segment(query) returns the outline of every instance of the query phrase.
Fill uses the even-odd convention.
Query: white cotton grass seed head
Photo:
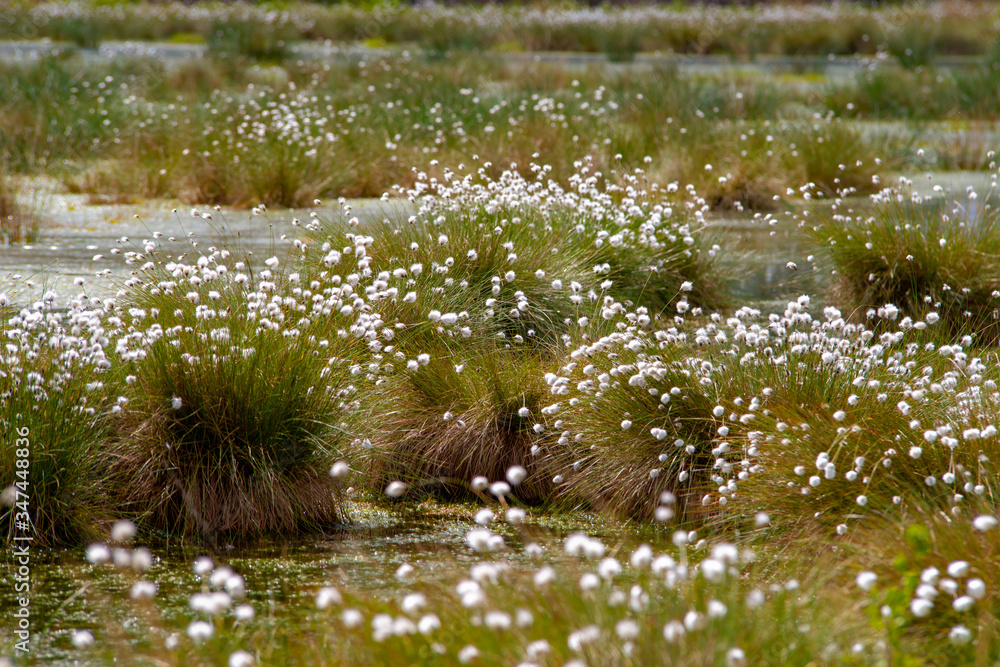
[[[525,468],[516,464],[507,469],[506,474],[506,478],[512,487],[518,486],[520,484],[527,478],[527,472]]]
[[[589,572],[582,575],[579,581],[579,586],[582,591],[590,591],[600,587],[600,579],[597,574]]]
[[[685,614],[683,622],[685,627],[688,632],[693,632],[704,628],[706,624],[706,619],[703,613],[692,610]]]
[[[428,614],[420,618],[417,624],[417,629],[420,634],[425,635],[429,635],[441,628],[441,622],[438,616],[434,614]]]
[[[255,617],[255,610],[250,604],[243,604],[233,608],[233,613],[234,617],[237,621],[246,623],[252,621]]]
[[[511,616],[504,611],[493,610],[486,613],[483,619],[483,625],[489,629],[495,631],[505,630],[511,627],[513,620]]]
[[[857,575],[856,580],[857,585],[864,591],[871,591],[877,581],[878,577],[874,572],[868,571],[863,571]]]
[[[551,566],[544,566],[534,573],[533,577],[533,581],[536,587],[542,587],[550,583],[556,579],[556,572]]]
[[[683,638],[686,633],[686,627],[679,621],[676,620],[668,622],[664,627],[663,632],[664,639],[671,644],[676,644]]]
[[[640,629],[638,624],[635,620],[629,619],[625,619],[616,623],[615,629],[615,633],[621,640],[630,641],[638,637]]]
[[[567,643],[568,647],[575,652],[581,652],[586,646],[595,642],[600,639],[601,633],[600,627],[596,625],[590,625],[575,631],[568,636]]]
[[[86,553],[86,560],[92,564],[97,565],[107,564],[111,558],[111,551],[107,546],[101,543],[96,543],[88,546]]]
[[[987,532],[996,528],[998,524],[996,517],[992,515],[987,515],[983,514],[976,517],[973,521],[973,525],[976,530],[983,532]]]
[[[527,515],[525,510],[517,507],[511,507],[506,510],[505,517],[506,522],[511,525],[519,525],[523,523]]]
[[[141,601],[150,600],[155,597],[157,590],[157,586],[155,583],[148,581],[141,580],[134,583],[131,589],[130,596],[132,600]]]
[[[964,595],[955,599],[952,604],[955,611],[959,613],[963,613],[972,609],[975,605],[975,599],[968,595]]]
[[[457,655],[458,661],[462,664],[468,664],[478,657],[479,651],[477,647],[470,644],[460,649]]]
[[[122,544],[129,543],[135,537],[136,531],[136,527],[133,522],[126,520],[119,520],[112,525],[111,536],[112,541]]]
[[[214,568],[214,563],[210,557],[202,556],[195,560],[193,567],[195,573],[200,576],[204,576],[210,573]]]
[[[987,590],[985,582],[981,579],[976,578],[968,580],[967,585],[966,584],[968,595],[976,600],[981,600],[986,596]]]
[[[713,583],[718,583],[724,580],[727,574],[727,566],[721,561],[714,558],[707,558],[700,563],[699,569],[704,578]]]
[[[339,590],[333,587],[323,587],[316,593],[316,605],[319,610],[324,610],[334,605],[340,605],[343,600]]]
[[[494,512],[488,508],[481,508],[475,515],[474,519],[477,524],[485,526],[490,524],[494,520],[495,516]]]
[[[404,612],[408,614],[413,614],[419,612],[426,604],[426,596],[421,593],[412,593],[405,596],[402,601],[401,607]]]
[[[509,484],[503,481],[495,481],[490,486],[490,490],[493,495],[499,498],[510,494],[511,488]]]
[[[187,631],[188,636],[196,643],[202,643],[211,637],[213,633],[213,626],[209,623],[203,620],[196,620],[189,625]]]
[[[353,609],[345,609],[341,615],[341,619],[345,627],[351,629],[359,627],[364,621],[364,616],[359,610]]]
[[[391,498],[401,498],[406,492],[407,486],[404,482],[398,481],[393,481],[386,487],[385,492],[386,495]]]
[[[726,656],[726,667],[744,667],[747,665],[747,661],[745,653],[741,648],[733,647],[728,650]]]
[[[336,462],[331,466],[330,473],[331,477],[337,479],[345,477],[350,471],[350,465],[345,461],[341,460]]]
[[[131,565],[132,569],[140,572],[148,570],[152,567],[153,559],[152,553],[147,549],[141,546],[140,548],[133,550],[131,556]]]
[[[910,610],[914,617],[919,618],[924,618],[930,615],[934,606],[933,602],[922,598],[913,598],[910,603]]]
[[[469,531],[466,535],[466,543],[473,551],[478,552],[488,551],[490,538],[492,534],[489,530],[482,528],[477,528]]]
[[[638,569],[644,569],[650,566],[653,560],[654,555],[651,547],[647,544],[642,544],[634,550],[630,558],[630,563],[633,568]]]
[[[728,609],[726,605],[720,601],[712,599],[708,601],[706,612],[708,618],[713,619],[721,618],[725,617],[728,612]]]
[[[949,641],[953,644],[959,646],[963,646],[970,643],[973,637],[971,632],[965,625],[958,625],[950,628],[948,635]]]
[[[954,597],[958,594],[959,588],[959,583],[950,578],[942,578],[937,584],[938,588],[942,591]]]
[[[112,550],[112,561],[117,568],[122,569],[127,569],[131,568],[132,560],[131,552],[129,550],[122,548],[116,548]]]
[[[231,654],[229,658],[229,667],[252,667],[255,663],[254,656],[248,652],[243,650],[238,650]]]
[[[598,572],[602,579],[608,581],[612,579],[620,573],[622,569],[621,564],[616,559],[608,557],[602,560],[598,566]]]
[[[219,588],[223,587],[226,581],[235,574],[232,569],[226,566],[222,566],[215,569],[211,574],[209,580],[211,586],[215,588]]]
[[[191,596],[189,600],[189,604],[192,610],[212,616],[220,614],[230,607],[232,601],[230,597],[227,593],[219,591],[208,593],[197,593]]]
[[[72,643],[74,647],[80,650],[90,648],[94,643],[94,636],[89,630],[74,630],[72,634]]]
[[[947,568],[947,572],[950,577],[957,579],[966,577],[970,571],[970,566],[968,562],[963,560],[958,560],[950,563]]]

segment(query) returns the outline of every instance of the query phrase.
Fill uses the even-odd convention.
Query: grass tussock
[[[148,249],[156,259],[140,271],[128,309],[141,344],[120,349],[127,361],[129,403],[118,425],[118,436],[111,449],[119,501],[128,513],[151,527],[214,537],[219,534],[250,536],[312,529],[343,520],[339,482],[329,474],[332,463],[348,455],[353,416],[351,370],[356,339],[339,337],[331,331],[319,304],[315,324],[307,317],[286,320],[283,307],[295,312],[295,290],[301,296],[300,273],[277,268],[277,258],[257,272],[259,292],[250,285],[247,265],[218,249],[191,265],[166,261],[163,255]],[[273,292],[287,296],[264,302],[260,296]]]
[[[10,301],[14,294],[0,293],[0,310],[4,317],[3,331],[6,351],[0,371],[0,463],[4,465],[0,483],[4,490],[3,506],[0,510],[0,534],[9,542],[16,535],[33,535],[35,546],[50,547],[73,545],[98,536],[115,511],[106,494],[108,472],[102,448],[110,432],[113,415],[120,410],[115,381],[106,370],[111,366],[99,343],[105,331],[87,324],[100,317],[100,309],[90,309],[83,297],[65,319],[44,301],[31,308],[16,309]],[[73,330],[86,328],[86,338]]]
[[[707,514],[701,507],[701,498],[711,483],[713,457],[729,446],[714,441],[717,427],[712,411],[714,403],[701,382],[707,369],[696,362],[689,364],[668,347],[657,354],[655,342],[641,335],[621,333],[608,336],[576,350],[574,365],[580,365],[586,378],[575,387],[582,394],[570,400],[559,422],[553,423],[553,441],[549,446],[550,456],[559,461],[560,491],[567,499],[580,501],[612,515],[632,519],[685,522],[703,520]]]
[[[153,527],[175,532],[206,535],[231,534],[246,536],[305,530],[342,521],[338,484],[329,474],[330,465],[340,457],[334,446],[341,438],[330,421],[338,418],[339,405],[319,382],[319,370],[311,352],[265,336],[253,337],[238,334],[229,344],[207,345],[192,336],[179,336],[177,346],[166,340],[151,349],[136,371],[141,374],[130,409],[122,421],[122,438],[113,455],[123,486],[122,501],[127,509]],[[244,363],[232,364],[236,354]]]
[[[378,490],[399,479],[422,491],[439,489],[450,495],[467,492],[474,477],[484,477],[491,482],[506,480],[508,470],[518,465],[527,471],[527,477],[512,490],[512,496],[523,502],[535,503],[551,499],[551,481],[537,449],[535,426],[540,418],[548,388],[536,371],[543,360],[537,355],[511,351],[507,345],[487,344],[452,354],[442,344],[427,363],[412,371],[402,368],[383,385],[384,405],[374,411],[377,415],[372,438],[372,462],[367,483]]]
[[[870,616],[872,626],[885,637],[886,651],[902,658],[913,656],[943,664],[972,664],[994,653],[998,646],[997,610],[998,606],[996,570],[993,566],[998,548],[997,531],[982,522],[996,521],[996,503],[991,495],[989,500],[971,512],[929,512],[921,508],[914,508],[900,517],[884,520],[851,534],[846,549],[854,572],[865,572],[869,579],[864,590],[859,588],[860,577],[851,583],[865,601],[864,608]]]
[[[886,190],[873,197],[871,211],[837,211],[829,222],[812,228],[814,236],[823,246],[835,271],[835,289],[839,299],[863,310],[893,304],[905,315],[917,320],[932,311],[944,321],[944,326],[955,335],[975,334],[979,343],[988,344],[997,340],[997,291],[1000,286],[1000,274],[993,258],[997,255],[997,225],[1000,220],[994,203],[989,197],[979,198],[973,190],[965,201],[949,204],[938,198],[920,195],[907,188]]]

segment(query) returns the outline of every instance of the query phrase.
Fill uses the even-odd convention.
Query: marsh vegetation
[[[29,661],[148,664],[718,664],[992,664],[1000,655],[997,500],[1000,269],[995,188],[996,59],[985,45],[987,7],[953,4],[897,9],[627,10],[430,9],[394,12],[380,25],[407,46],[349,61],[295,59],[292,41],[336,37],[361,9],[309,7],[268,14],[247,6],[14,6],[7,30],[33,19],[44,33],[92,46],[112,34],[135,39],[199,35],[208,51],[195,60],[94,59],[71,53],[2,65],[0,206],[7,243],[28,247],[10,224],[25,200],[21,183],[42,182],[136,214],[92,259],[69,293],[50,290],[40,276],[9,275],[0,284],[0,489],[0,532],[13,543],[18,498],[29,497],[38,626]],[[871,65],[844,78],[760,68],[702,73],[671,67],[587,66],[448,57],[460,44],[424,44],[433,32],[495,48],[515,25],[519,48],[605,50],[618,61],[645,49],[660,11],[676,33],[693,17],[724,17],[727,37],[674,50],[732,54],[860,52]],[[764,262],[736,241],[737,229],[751,230],[780,262],[775,300],[746,302],[746,284]],[[264,232],[265,252],[232,231],[226,217],[241,207]],[[832,14],[842,31],[811,47],[807,23]],[[142,218],[150,199],[174,208],[166,221]],[[375,219],[357,212],[355,197],[380,198]],[[941,53],[976,55],[956,66],[937,67]],[[55,239],[41,206],[34,234]],[[936,170],[965,168],[960,189]],[[930,34],[906,22],[942,18]],[[491,42],[476,31],[503,19]],[[13,635],[3,634],[0,650],[14,656]],[[642,20],[645,30],[610,34]]]

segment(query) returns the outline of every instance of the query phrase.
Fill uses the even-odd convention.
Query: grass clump
[[[625,305],[641,304],[659,312],[682,300],[701,307],[718,307],[727,302],[728,267],[711,240],[706,203],[690,188],[681,191],[676,183],[661,187],[640,169],[630,174],[614,171],[608,177],[594,168],[591,158],[575,162],[568,189],[546,176],[552,167],[533,164],[534,179],[529,180],[509,170],[496,179],[455,181],[455,187],[436,190],[432,205],[453,213],[463,210],[484,210],[501,219],[519,223],[531,233],[532,256],[544,249],[562,270],[546,272],[540,255],[541,288],[553,277],[552,290],[565,290],[569,281],[571,303],[595,302],[608,297]],[[590,312],[577,312],[575,318],[597,312],[597,307]]]
[[[330,476],[331,465],[350,453],[356,386],[351,380],[355,350],[365,342],[338,334],[330,326],[349,326],[352,319],[333,310],[324,300],[305,302],[303,288],[321,293],[342,281],[321,270],[303,262],[301,271],[278,269],[279,259],[271,258],[252,280],[249,265],[218,249],[200,257],[196,264],[168,261],[147,247],[147,253],[157,258],[142,268],[123,307],[129,312],[136,340],[119,345],[130,377],[129,401],[113,448],[119,500],[126,512],[154,528],[206,536],[231,535],[238,537],[307,530],[343,521],[339,481]]]
[[[0,456],[0,485],[5,491],[0,516],[0,536],[9,542],[15,535],[32,535],[34,546],[49,547],[78,545],[99,535],[102,524],[110,519],[114,510],[107,495],[107,468],[103,442],[109,433],[113,414],[121,410],[110,366],[101,344],[106,338],[103,308],[93,307],[83,295],[65,315],[53,309],[51,295],[29,308],[13,309],[6,291],[0,294],[0,313],[6,354],[0,357]],[[27,512],[29,528],[21,526],[21,512]]]
[[[863,326],[847,323],[836,309],[827,307],[821,320],[810,317],[807,301],[792,302],[778,323],[788,327],[787,336],[769,339],[770,355],[760,356],[745,350],[742,363],[730,365],[723,374],[731,393],[724,406],[757,466],[741,485],[738,499],[746,514],[763,511],[782,517],[785,529],[793,532],[805,525],[832,528],[875,513],[895,511],[902,499],[924,506],[949,504],[926,480],[940,475],[958,460],[949,448],[933,444],[940,434],[936,429],[928,436],[926,429],[946,422],[953,376],[936,361],[942,357],[922,348],[916,329],[886,331],[879,337]],[[808,336],[813,345],[792,344]],[[960,427],[955,423],[940,433],[951,433]]]
[[[608,513],[624,518],[691,521],[705,516],[699,500],[709,487],[712,467],[716,456],[724,456],[729,446],[717,447],[713,399],[706,393],[704,381],[711,375],[711,363],[702,364],[695,359],[688,359],[669,334],[654,336],[630,326],[624,330],[598,339],[576,349],[564,371],[572,374],[562,382],[576,390],[554,424],[550,455],[563,464],[557,468],[560,493]],[[640,307],[637,319],[649,320]]]
[[[16,184],[9,174],[0,169],[0,244],[6,245],[11,243],[26,242],[32,242],[37,238],[40,225],[40,217],[31,210],[33,206],[26,207],[20,196]]]
[[[998,547],[995,498],[990,491],[989,500],[968,512],[940,513],[917,509],[898,518],[878,521],[875,525],[851,533],[847,549],[853,569],[862,571],[867,579],[861,592],[874,627],[882,632],[893,656],[933,661],[938,664],[972,664],[997,650],[998,582],[993,564]],[[855,586],[864,581],[859,573]]]
[[[531,352],[514,350],[498,342],[459,344],[450,352],[440,343],[429,360],[412,371],[403,366],[380,388],[372,439],[372,460],[367,482],[375,489],[383,489],[392,481],[400,480],[423,491],[441,490],[450,495],[468,490],[473,478],[484,477],[491,482],[506,480],[508,470],[516,466],[526,469],[527,477],[516,485],[511,494],[520,501],[536,503],[550,498],[551,485],[537,452],[535,425],[539,421],[548,389],[536,370],[543,360]]]
[[[390,223],[377,227],[372,253],[376,268],[392,274],[401,296],[391,308],[392,317],[407,326],[398,335],[410,339],[419,328],[439,329],[443,317],[449,336],[460,338],[478,337],[539,345],[554,345],[575,328],[576,319],[593,308],[587,293],[600,289],[592,272],[587,272],[580,252],[572,247],[554,250],[555,232],[542,215],[517,207],[493,209],[486,205],[472,208],[425,212],[400,225]]]
[[[337,419],[341,401],[331,399],[311,351],[279,337],[241,332],[225,342],[211,343],[192,334],[154,344],[137,369],[140,374],[120,447],[125,507],[155,527],[178,533],[256,535],[304,530],[342,521],[336,483],[327,472],[340,455],[335,450]]]
[[[294,32],[289,30],[284,24],[274,23],[266,23],[250,20],[215,20],[205,40],[208,54],[217,58],[245,58],[251,61],[280,62],[284,60],[287,54],[286,38],[294,38]]]
[[[932,311],[953,334],[975,334],[982,345],[998,340],[997,291],[1000,287],[1000,268],[995,260],[1000,249],[1000,218],[991,198],[978,199],[973,192],[965,202],[948,204],[938,198],[924,197],[907,188],[886,190],[872,197],[872,211],[837,210],[830,221],[812,228],[813,235],[823,246],[835,271],[835,295],[843,303],[854,309],[866,310],[892,304],[912,319],[920,319]]]
[[[700,253],[699,201],[643,185],[636,176],[624,186],[587,179],[588,167],[581,162],[574,192],[545,181],[546,167],[534,167],[539,176],[532,182],[509,170],[495,180],[485,176],[461,178],[445,169],[443,183],[420,181],[410,195],[419,205],[418,214],[404,222],[378,224],[368,252],[394,297],[378,310],[383,319],[396,325],[391,340],[398,358],[395,377],[385,380],[391,396],[405,398],[376,411],[384,417],[375,441],[379,483],[404,474],[411,482],[424,479],[466,482],[474,475],[502,479],[505,469],[516,464],[532,469],[527,456],[545,415],[558,407],[542,405],[547,388],[535,368],[551,359],[554,350],[585,338],[607,335],[634,301],[685,312],[693,303],[722,301],[711,257]],[[534,487],[522,493],[535,501],[541,494]],[[639,308],[645,322],[652,320],[647,309]]]
[[[863,130],[839,119],[829,117],[806,125],[797,126],[789,134],[790,150],[785,158],[791,161],[790,172],[795,173],[799,169],[798,175],[803,183],[807,183],[827,196],[871,193],[877,189],[880,155],[884,155],[889,142],[866,137]]]

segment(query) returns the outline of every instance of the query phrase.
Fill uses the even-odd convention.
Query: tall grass
[[[238,59],[210,59],[173,70],[137,60],[98,66],[50,58],[36,64],[8,66],[12,92],[5,100],[0,139],[12,171],[56,175],[71,189],[105,202],[168,196],[193,204],[305,206],[319,196],[380,196],[394,185],[412,186],[430,158],[455,165],[477,154],[494,178],[514,162],[520,175],[530,179],[535,154],[546,154],[555,180],[567,187],[578,157],[591,154],[595,171],[642,169],[667,181],[691,182],[714,208],[767,209],[790,183],[813,182],[826,191],[870,187],[873,152],[893,167],[915,164],[911,154],[900,153],[900,142],[826,117],[827,106],[841,113],[871,115],[862,99],[851,111],[852,87],[823,99],[813,91],[746,75],[683,76],[669,69],[650,72],[561,72],[545,66],[507,67],[469,59],[460,66],[403,59],[357,64],[290,64],[263,70]],[[990,117],[992,107],[970,99],[932,113]],[[923,96],[906,98],[897,112],[926,117]],[[951,77],[919,85],[955,98]],[[809,112],[820,115],[808,123],[797,119]],[[971,92],[980,84],[970,78],[966,85]]]
[[[997,648],[997,585],[995,569],[992,565],[997,546],[997,530],[982,530],[973,522],[978,518],[995,517],[996,501],[992,498],[984,505],[967,513],[949,514],[918,509],[895,520],[880,521],[853,534],[847,551],[855,567],[874,574],[877,578],[870,591],[863,593],[873,626],[882,631],[887,654],[898,656],[918,656],[943,664],[970,664],[984,659]],[[919,615],[914,612],[914,603],[920,599],[931,603]],[[948,638],[948,642],[934,642],[935,638]]]
[[[19,191],[18,183],[0,166],[0,244],[6,245],[12,243],[34,241],[37,237],[42,223],[38,214],[41,203],[37,191],[32,191],[32,201],[26,202],[26,197]]]
[[[775,349],[785,361],[780,363],[764,358],[733,366],[726,370],[726,383],[741,403],[726,402],[726,408],[732,415],[754,415],[746,435],[749,447],[760,453],[754,461],[764,469],[741,483],[737,499],[746,517],[762,510],[782,519],[770,522],[783,532],[795,534],[820,528],[829,532],[867,523],[872,516],[894,516],[910,507],[949,509],[954,502],[949,485],[937,480],[967,470],[980,481],[984,472],[973,451],[944,445],[971,427],[985,428],[986,422],[963,423],[962,418],[949,414],[949,408],[968,387],[953,388],[956,377],[943,355],[925,350],[919,339],[930,340],[911,329],[906,336],[893,336],[895,342],[867,344],[862,330],[845,337],[834,354],[832,344],[811,350]],[[848,331],[837,313],[823,323],[826,331]],[[993,447],[992,440],[981,441],[980,455]],[[877,358],[898,359],[898,363],[871,363]],[[746,410],[747,396],[756,409]]]
[[[252,280],[249,266],[221,249],[201,256],[196,264],[175,263],[158,251],[146,250],[149,257],[121,306],[131,314],[138,341],[122,349],[130,379],[129,400],[111,449],[117,482],[116,495],[124,510],[151,527],[215,538],[220,535],[250,536],[311,529],[343,520],[339,482],[328,473],[333,462],[350,456],[354,418],[352,370],[355,363],[354,351],[365,343],[336,334],[337,316],[324,317],[324,303],[312,302],[313,311],[296,308],[304,287],[313,285],[309,273],[292,270],[305,259],[289,255],[293,267],[263,267]],[[329,287],[335,284],[327,271],[322,278]],[[350,317],[338,323],[347,327]]]
[[[905,65],[927,64],[934,53],[951,54],[983,53],[989,49],[994,8],[974,2],[929,3],[918,6],[907,4],[886,6],[769,4],[766,8],[737,6],[580,7],[460,6],[410,7],[314,3],[274,6],[220,5],[191,7],[179,2],[150,5],[135,3],[72,3],[13,4],[2,34],[9,38],[69,39],[90,47],[103,38],[161,40],[180,34],[199,34],[210,40],[217,24],[233,25],[245,32],[282,35],[286,38],[354,42],[377,37],[391,44],[420,44],[429,49],[461,48],[483,50],[512,42],[525,51],[567,51],[605,53],[661,52],[726,54],[734,58],[751,59],[760,55],[814,55],[872,53],[886,41]]]
[[[996,58],[991,58],[982,63],[945,70],[931,70],[901,71],[893,67],[883,66],[857,74],[852,82],[829,85],[825,105],[843,116],[874,119],[943,120],[958,118],[995,118],[999,81]]]
[[[229,58],[246,58],[252,61],[281,62],[286,56],[287,49],[286,39],[292,39],[294,34],[271,25],[262,25],[256,22],[244,21],[215,20],[206,39],[208,52],[212,57]]]
[[[444,343],[422,347],[433,356],[427,364],[410,371],[403,363],[375,398],[371,461],[366,482],[376,489],[385,488],[391,481],[402,480],[421,493],[439,489],[451,495],[468,493],[473,478],[484,477],[491,482],[506,480],[506,472],[516,465],[526,469],[529,476],[511,492],[520,501],[537,502],[551,499],[551,477],[534,447],[536,438],[534,428],[545,405],[547,387],[537,371],[544,358],[528,352],[512,351],[498,341],[481,343]]]
[[[0,512],[0,532],[5,540],[11,540],[15,534],[33,536],[33,545],[44,547],[74,545],[102,534],[105,523],[115,515],[107,494],[108,472],[102,450],[121,402],[116,399],[119,383],[108,369],[111,365],[101,346],[107,339],[100,308],[92,308],[85,297],[78,298],[75,306],[65,315],[55,312],[49,299],[16,310],[8,300],[11,296],[4,290],[0,312],[5,350],[0,371],[0,462],[3,466],[0,483],[5,490],[5,505]],[[17,526],[18,513],[27,510],[30,527]]]
[[[574,357],[583,368],[584,379],[576,387],[581,393],[559,416],[563,423],[555,425],[548,449],[561,480],[560,492],[569,499],[579,499],[602,511],[625,518],[691,521],[706,517],[699,500],[711,486],[712,466],[715,460],[716,421],[712,413],[714,402],[704,389],[702,370],[695,360],[687,364],[682,351],[666,345],[658,352],[655,343],[642,336],[615,334],[578,349]]]
[[[542,166],[534,183],[508,170],[495,180],[485,176],[462,178],[446,170],[443,183],[421,182],[410,194],[419,205],[417,216],[376,226],[369,254],[394,291],[393,301],[379,308],[380,317],[397,322],[391,341],[398,357],[392,377],[385,380],[387,403],[377,410],[374,465],[378,487],[395,475],[413,482],[434,481],[460,485],[477,475],[499,480],[512,465],[548,469],[533,462],[543,452],[534,446],[548,408],[543,404],[546,388],[536,367],[549,363],[556,348],[614,331],[614,318],[634,302],[654,304],[658,312],[676,303],[703,304],[724,301],[725,291],[696,219],[697,202],[654,188],[633,199],[617,201],[618,185],[583,180],[590,167],[581,163],[577,189],[568,192],[545,180]],[[543,476],[514,493],[522,499],[539,500],[548,483]]]
[[[807,125],[799,126],[790,133],[791,149],[785,156],[791,161],[790,171],[801,170],[802,183],[808,183],[828,196],[840,194],[866,194],[878,190],[877,177],[879,170],[888,168],[896,161],[894,152],[890,152],[892,140],[867,138],[864,134],[864,129],[856,128],[842,120],[829,118]],[[884,161],[891,163],[880,168],[879,163]]]
[[[980,344],[990,344],[997,339],[996,292],[1000,285],[995,264],[998,217],[995,205],[990,198],[979,199],[973,195],[958,204],[919,195],[906,188],[886,190],[873,197],[871,212],[836,213],[830,221],[813,228],[814,235],[828,255],[835,274],[835,287],[840,298],[861,309],[880,307],[892,303],[916,320],[933,310],[943,319],[945,327],[956,334],[976,334]]]

